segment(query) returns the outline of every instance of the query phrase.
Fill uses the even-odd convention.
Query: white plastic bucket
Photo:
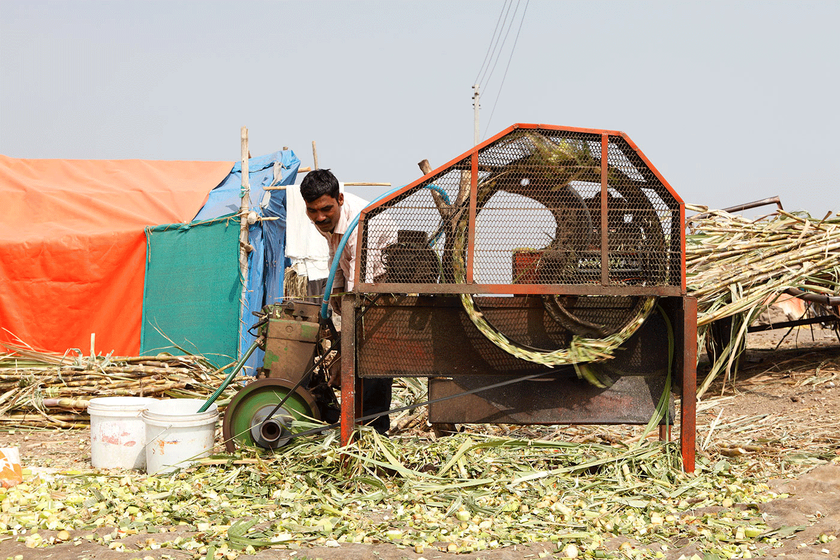
[[[219,416],[217,405],[212,404],[206,412],[197,413],[205,401],[198,399],[173,399],[158,401],[141,414],[146,426],[146,444],[145,448],[146,468],[149,474],[167,473],[187,466],[196,459],[210,455],[213,449],[216,423]]]
[[[94,468],[117,468],[142,470],[146,467],[145,449],[144,451],[146,428],[140,413],[157,401],[156,399],[141,397],[102,397],[92,399],[87,406],[90,417],[91,463]]]

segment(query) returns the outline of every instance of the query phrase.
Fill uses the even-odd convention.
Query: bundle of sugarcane
[[[180,356],[166,355],[135,357],[90,356],[47,353],[14,346],[9,353],[0,355],[0,425],[51,426],[69,427],[75,423],[89,421],[86,412],[89,401],[93,398],[111,396],[138,396],[160,398],[206,398],[220,385],[225,376],[202,356],[184,355]]]
[[[308,280],[307,276],[300,276],[294,267],[286,267],[284,275],[284,296],[288,298],[297,299],[302,299],[307,297],[308,293]]]
[[[717,320],[732,318],[731,338],[713,359],[713,366],[697,392],[701,396],[717,376],[724,371],[728,378],[733,372],[739,349],[743,347],[748,326],[789,288],[830,296],[840,294],[840,218],[816,220],[804,213],[791,213],[780,210],[774,214],[753,220],[702,206],[686,205],[687,210],[701,213],[687,220],[686,272],[688,293],[698,299],[698,344],[702,348],[710,334],[710,325]]]

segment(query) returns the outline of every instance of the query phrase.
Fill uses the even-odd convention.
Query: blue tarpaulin
[[[252,313],[261,310],[264,305],[278,302],[282,299],[285,264],[286,194],[284,190],[265,191],[264,187],[293,185],[301,162],[292,150],[284,150],[267,155],[253,158],[248,161],[248,171],[250,186],[250,208],[262,217],[278,218],[274,220],[259,221],[249,228],[249,242],[254,249],[249,255],[249,272],[246,284],[246,301],[242,311],[242,325],[239,347],[240,356],[251,344],[256,337],[247,330],[258,320]],[[239,211],[241,200],[241,163],[236,163],[228,177],[209,194],[207,202],[195,217],[196,221],[208,220]],[[263,351],[258,349],[246,363],[244,372],[253,376],[263,361]]]

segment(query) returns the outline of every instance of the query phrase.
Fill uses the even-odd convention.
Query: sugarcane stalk
[[[703,216],[687,219],[688,226],[693,233],[687,236],[686,266],[688,292],[698,298],[698,338],[701,343],[707,337],[706,328],[714,321],[728,317],[740,317],[729,344],[718,358],[697,392],[702,395],[714,378],[722,372],[733,376],[735,352],[744,338],[748,324],[790,287],[830,296],[836,295],[840,281],[837,264],[840,260],[840,220],[814,220],[808,216],[800,216],[784,211],[752,220],[699,206],[687,205],[688,210],[704,212]]]
[[[55,398],[43,399],[41,403],[45,408],[59,408],[75,410],[86,410],[90,401],[85,399],[70,398],[66,397],[64,398]]]
[[[23,358],[15,352],[0,356],[0,420],[5,424],[69,427],[76,426],[69,421],[87,421],[85,413],[89,399],[104,396],[141,396],[202,398],[212,392],[223,378],[220,373],[210,371],[204,364],[204,360],[196,357],[158,356],[151,360],[147,357],[112,358],[108,357],[92,359],[88,357],[69,361],[66,357],[23,349]]]

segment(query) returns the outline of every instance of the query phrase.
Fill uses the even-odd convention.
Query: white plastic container
[[[197,413],[205,401],[198,399],[172,399],[157,401],[141,414],[146,426],[146,444],[145,449],[146,469],[149,474],[167,473],[187,466],[195,460],[210,455],[213,449],[216,423],[219,417],[217,405],[212,404],[206,412]]]
[[[141,416],[142,412],[154,403],[157,399],[141,397],[102,397],[92,399],[87,406],[90,417],[91,463],[94,468],[117,468],[143,470],[146,465],[145,449],[146,435],[145,424]]]
[[[19,448],[16,447],[12,448],[0,448],[0,478],[0,486],[7,488],[17,485],[23,481],[23,477],[19,451]]]

